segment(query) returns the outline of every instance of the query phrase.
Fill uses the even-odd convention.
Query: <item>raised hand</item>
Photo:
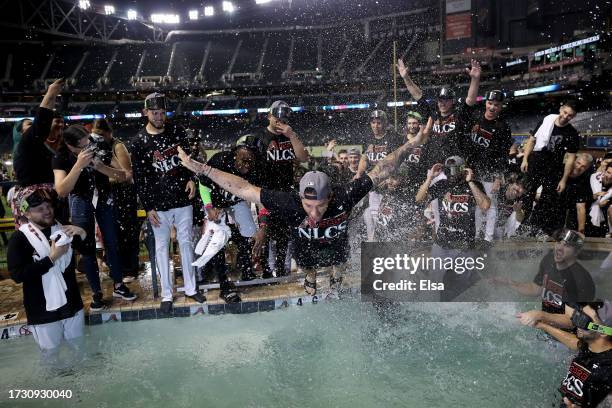
[[[466,68],[466,73],[473,79],[480,79],[481,73],[481,68],[480,64],[477,60],[473,59],[471,61],[471,68]]]
[[[404,63],[402,59],[398,59],[397,63],[396,67],[397,65],[398,72],[402,78],[404,78],[409,75],[409,70],[407,66]]]

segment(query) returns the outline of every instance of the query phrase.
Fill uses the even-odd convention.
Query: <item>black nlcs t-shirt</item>
[[[596,408],[612,391],[612,350],[599,353],[595,353],[589,350],[587,345],[582,343],[578,354],[571,363],[567,373],[559,389],[562,395],[574,403],[583,408]],[[566,407],[562,401],[560,407]]]
[[[191,202],[185,189],[193,174],[180,164],[178,153],[179,146],[189,154],[191,144],[183,127],[172,124],[167,124],[162,134],[149,134],[144,127],[132,142],[130,153],[131,154],[134,173],[134,180],[138,195],[146,211],[153,210],[162,211],[189,206]]]
[[[565,302],[589,302],[593,300],[595,295],[595,287],[591,276],[588,271],[577,262],[567,268],[562,270],[558,270],[554,261],[554,257],[553,250],[546,255],[540,263],[538,272],[533,281],[537,285],[542,287],[542,311],[549,313],[558,314],[565,313]]]
[[[473,110],[473,108],[462,101],[456,103],[454,112],[443,118],[437,108],[431,105],[422,98],[418,102],[418,108],[425,113],[424,117],[432,117],[434,121],[432,130],[427,142],[424,146],[424,152],[421,160],[424,166],[428,169],[432,167],[435,163],[443,163],[448,157],[461,154],[461,149],[458,139],[464,137],[465,127],[470,121]]]
[[[397,241],[406,239],[408,233],[415,228],[416,223],[416,217],[421,217],[414,199],[414,190],[412,186],[406,185],[392,191],[388,190],[383,193],[376,220],[375,235],[377,241]]]
[[[103,199],[109,196],[111,190],[108,176],[96,171],[93,167],[89,166],[82,170],[73,189],[70,194],[78,196],[85,199],[91,200],[94,195],[94,191],[97,187],[99,199]],[[77,162],[77,157],[65,147],[53,157],[52,166],[54,170],[63,170],[68,174]]]
[[[447,180],[440,180],[429,188],[429,193],[432,199],[439,199],[440,224],[436,234],[436,243],[442,247],[450,249],[469,248],[473,247],[475,236],[475,213],[477,205],[476,200],[467,182],[463,181],[453,184]],[[474,181],[477,187],[484,193],[484,189],[481,183]]]
[[[563,160],[566,153],[576,153],[580,146],[580,139],[577,130],[570,124],[563,127],[554,126],[547,146],[540,151],[534,151],[535,157],[546,162],[546,165],[542,164],[537,167],[546,168],[541,166],[550,166],[550,169],[556,173],[563,173]],[[543,122],[543,119],[535,128],[532,133],[534,136]]]
[[[509,125],[503,120],[499,119],[493,120],[489,120],[484,117],[484,113],[480,113],[479,117],[474,119],[462,140],[462,150],[468,166],[473,169],[478,179],[487,178],[495,174],[503,174],[507,172],[508,166],[508,154],[513,142]]]
[[[265,128],[256,133],[264,143],[266,152],[265,155],[266,160],[261,181],[263,187],[271,190],[284,191],[286,192],[291,190],[294,183],[293,176],[293,166],[296,156],[291,142],[289,138],[281,134],[277,135]]]
[[[373,166],[383,159],[398,148],[403,145],[404,141],[401,135],[391,131],[387,131],[382,138],[377,138],[372,134],[367,138],[364,144],[364,151],[370,165]]]
[[[238,171],[235,166],[235,151],[231,151],[219,152],[212,156],[207,164],[212,167],[231,174],[236,175],[246,180],[251,184],[258,186],[261,185],[259,177],[255,169],[246,174],[243,174]],[[206,177],[200,179],[201,183],[211,189],[211,199],[214,208],[225,208],[230,207],[243,200],[223,189]]]
[[[357,180],[353,181],[343,188],[335,188],[330,203],[321,221],[314,225],[309,224],[307,215],[302,206],[301,200],[297,192],[285,192],[262,189],[260,199],[265,208],[285,221],[291,228],[292,236],[296,245],[296,262],[300,268],[316,268],[342,264],[348,260],[348,219],[352,208],[370,191],[373,186],[372,180],[366,175]]]

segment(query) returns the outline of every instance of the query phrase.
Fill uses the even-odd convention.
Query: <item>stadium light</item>
[[[235,11],[235,7],[232,2],[228,1],[223,1],[222,3],[222,7],[223,11],[230,13],[232,13]]]
[[[136,20],[138,15],[136,11],[131,9],[127,11],[127,19],[130,20]]]
[[[214,7],[212,6],[208,6],[204,7],[204,14],[205,16],[210,17],[214,15]]]
[[[79,0],[78,5],[80,9],[85,10],[91,7],[90,1],[86,0]]]
[[[115,9],[114,6],[110,5],[106,5],[105,4],[104,9],[106,15],[111,15],[115,13]]]
[[[255,3],[258,4],[265,4],[271,2],[271,0],[255,0]]]
[[[198,10],[190,10],[189,13],[189,19],[192,20],[197,20],[199,16],[199,14]]]
[[[156,14],[152,14],[151,16],[151,20],[153,23],[166,24],[176,24],[180,23],[180,16],[177,14],[164,14],[158,13]]]

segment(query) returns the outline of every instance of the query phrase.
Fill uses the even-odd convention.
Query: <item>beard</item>
[[[164,121],[157,122],[149,121],[149,124],[154,127],[154,128],[159,130],[164,129],[165,125]],[[159,125],[157,124],[158,122],[159,124]]]

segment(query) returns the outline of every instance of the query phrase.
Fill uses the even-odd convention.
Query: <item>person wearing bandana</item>
[[[74,259],[72,255],[73,248],[82,253],[95,254],[95,246],[87,245],[85,229],[71,225],[62,225],[56,221],[53,206],[54,198],[47,190],[29,186],[21,190],[15,199],[27,220],[10,238],[7,253],[8,269],[13,280],[17,283],[22,283],[23,302],[30,330],[45,359],[49,359],[56,355],[62,342],[66,341],[70,345],[76,346],[77,340],[83,336],[84,324],[83,304],[76,279]]]

